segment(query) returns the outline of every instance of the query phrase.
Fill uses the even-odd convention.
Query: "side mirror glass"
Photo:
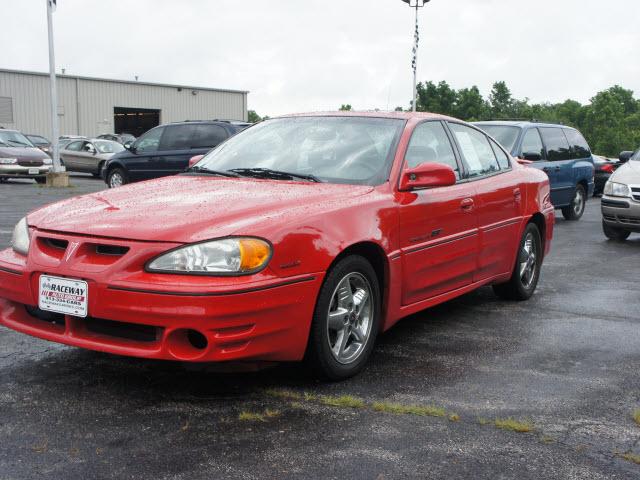
[[[132,142],[128,141],[129,142],[125,142],[123,145],[125,149],[130,150],[132,146]]]
[[[409,191],[417,189],[426,188],[450,186],[456,184],[456,175],[453,169],[449,166],[444,164],[428,162],[419,165],[414,168],[406,170],[402,173],[400,184],[400,191]]]
[[[205,155],[198,155],[191,157],[189,160],[188,167],[190,168],[192,167],[201,160],[204,156]]]
[[[622,151],[619,155],[619,160],[621,163],[625,163],[626,162],[633,156],[634,152],[632,151]]]
[[[533,161],[538,161],[542,160],[542,157],[540,153],[536,152],[525,152],[521,155],[524,160]]]

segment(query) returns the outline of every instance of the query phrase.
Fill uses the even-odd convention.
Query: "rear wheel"
[[[35,180],[37,183],[38,184],[46,184],[46,177],[36,177]]]
[[[320,377],[331,380],[341,380],[352,376],[361,371],[372,351],[379,328],[381,313],[381,299],[378,281],[374,270],[369,262],[361,256],[353,255],[340,260],[328,273],[319,294],[313,318],[306,356],[306,360]]]
[[[607,225],[603,219],[602,225],[603,231],[606,237],[611,240],[618,241],[624,241],[629,237],[631,232],[628,230]]]
[[[107,176],[107,180],[106,182],[109,188],[115,188],[126,184],[128,181],[126,174],[123,169],[119,168],[115,168],[110,170]]]
[[[583,186],[579,184],[576,188],[572,201],[570,205],[562,208],[562,214],[565,219],[571,221],[579,220],[582,216],[584,212],[586,203],[586,192]]]
[[[533,295],[538,283],[542,261],[543,254],[541,237],[538,227],[533,223],[529,223],[525,229],[520,244],[517,259],[512,275],[509,281],[505,283],[493,286],[494,292],[501,297],[510,300],[527,300]]]

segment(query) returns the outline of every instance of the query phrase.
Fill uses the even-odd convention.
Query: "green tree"
[[[470,88],[464,88],[457,91],[455,103],[453,111],[453,116],[468,121],[474,121],[483,119],[486,114],[488,107],[477,86],[474,85]]]
[[[248,122],[252,123],[256,123],[261,121],[263,119],[253,110],[248,110]]]
[[[500,81],[495,83],[494,83],[489,97],[489,101],[491,116],[496,119],[513,117],[514,109],[514,101],[511,92],[504,81]]]
[[[450,87],[446,81],[442,81],[437,84],[429,81],[425,83],[420,82],[417,86],[417,111],[424,111],[449,115],[453,115],[456,99],[456,92]]]
[[[350,111],[352,110],[352,106],[349,104],[342,104],[339,109],[339,111]]]

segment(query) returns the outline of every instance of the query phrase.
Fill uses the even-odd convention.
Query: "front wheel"
[[[570,221],[574,221],[578,220],[582,217],[585,210],[586,202],[586,193],[584,187],[581,185],[577,185],[576,190],[574,196],[570,205],[562,208],[562,214],[565,219]]]
[[[109,188],[115,188],[126,184],[128,181],[126,174],[121,168],[115,168],[112,170],[110,170],[107,176],[106,182]]]
[[[537,226],[533,223],[529,223],[523,233],[519,248],[517,259],[512,275],[509,281],[505,283],[493,286],[494,292],[501,297],[510,300],[527,300],[533,295],[538,283],[542,261],[543,250],[540,232]]]
[[[607,225],[603,220],[602,224],[603,232],[608,239],[616,241],[624,241],[629,237],[631,232],[628,230]]]
[[[33,180],[35,180],[37,184],[46,184],[46,177],[37,177]]]
[[[341,380],[351,377],[361,371],[372,351],[380,324],[381,314],[381,300],[380,289],[376,274],[371,265],[365,258],[358,255],[352,255],[341,260],[329,271],[319,293],[312,322],[307,351],[306,360],[320,377],[331,380]]]

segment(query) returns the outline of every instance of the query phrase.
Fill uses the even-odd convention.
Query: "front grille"
[[[18,159],[18,165],[28,167],[38,167],[43,165],[43,160],[41,159]]]
[[[136,324],[88,317],[84,319],[84,324],[87,330],[93,333],[123,339],[149,343],[157,341],[160,337],[162,332],[162,328],[148,325]]]
[[[120,246],[114,245],[109,245],[97,244],[95,248],[96,253],[103,255],[108,255],[121,256],[125,254],[129,251],[129,247]]]
[[[640,201],[640,187],[636,186],[632,186],[631,188],[633,200]]]
[[[69,241],[60,239],[52,238],[47,238],[46,240],[47,244],[55,248],[63,250],[66,250]]]
[[[37,307],[25,305],[27,312],[32,316],[39,320],[52,324],[60,326],[65,326],[65,317],[63,314],[45,311]]]
[[[602,199],[601,204],[601,205],[606,207],[623,208],[630,208],[630,205],[625,201],[621,201],[605,199]]]

